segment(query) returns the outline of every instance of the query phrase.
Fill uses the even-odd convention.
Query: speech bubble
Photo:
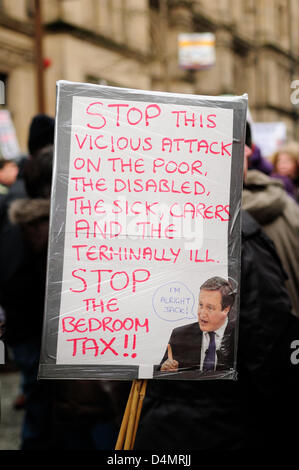
[[[187,286],[180,282],[171,282],[159,287],[155,292],[152,300],[154,311],[160,319],[170,322],[176,322],[185,319],[189,319],[198,318],[193,314],[194,304],[195,302],[193,294]]]

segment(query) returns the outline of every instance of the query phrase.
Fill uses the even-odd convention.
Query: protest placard
[[[57,86],[57,105],[55,139],[55,159],[49,242],[47,290],[42,351],[40,365],[40,378],[105,378],[124,379],[147,378],[235,378],[240,260],[240,202],[241,198],[247,97],[210,97],[143,91],[60,81]],[[172,337],[179,337],[180,329],[195,326],[200,333],[209,331],[208,314],[198,315],[200,287],[210,279],[229,284],[231,298],[236,298],[233,306],[222,306],[221,341],[216,340],[217,356],[212,370],[205,369],[200,349],[206,346],[197,344],[189,330],[185,334],[183,341],[187,356],[182,358]],[[179,363],[176,371],[161,367],[162,363],[171,359]]]

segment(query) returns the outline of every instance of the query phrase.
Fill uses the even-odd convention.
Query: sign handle
[[[129,396],[123,417],[123,418],[116,445],[114,450],[133,450],[137,431],[142,408],[143,402],[145,396],[147,384],[147,380],[134,380],[132,384]]]

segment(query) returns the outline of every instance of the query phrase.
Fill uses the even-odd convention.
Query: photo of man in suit
[[[234,320],[230,318],[230,313],[235,300],[235,292],[230,282],[221,277],[213,277],[204,282],[200,288],[198,308],[198,320],[194,323],[175,328],[172,333],[163,358],[160,364],[160,372],[182,372],[195,369],[205,372],[228,370],[233,367],[234,357],[235,329],[235,324]]]

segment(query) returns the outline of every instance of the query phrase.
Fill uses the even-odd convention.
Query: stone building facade
[[[47,66],[44,70],[45,96],[45,111],[53,116],[55,112],[55,83],[60,79],[83,82],[104,83],[115,86],[185,93],[208,94],[239,94],[248,93],[250,110],[255,121],[284,121],[287,126],[289,137],[299,138],[299,105],[291,102],[292,84],[299,76],[299,0],[40,0],[42,7],[43,29],[43,53]],[[6,106],[11,111],[22,150],[26,152],[28,128],[32,116],[38,112],[35,57],[34,0],[0,0],[0,79],[5,82]],[[183,70],[178,66],[177,34],[189,32],[214,32],[216,39],[216,64],[208,70]]]

